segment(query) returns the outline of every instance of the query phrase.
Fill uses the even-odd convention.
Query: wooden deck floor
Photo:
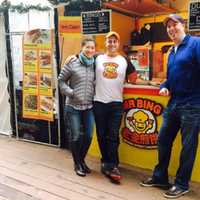
[[[162,200],[166,199],[162,195],[162,191],[156,188],[144,188],[139,186],[139,181],[148,175],[150,172],[126,166],[121,167],[124,178],[119,186],[109,182],[99,171],[99,161],[95,158],[89,157],[87,160],[88,164],[94,172],[86,177],[78,177],[73,171],[71,155],[67,150],[20,141],[9,137],[0,135],[0,200]],[[181,198],[183,200],[200,200],[200,184],[192,183],[191,192],[187,195]]]

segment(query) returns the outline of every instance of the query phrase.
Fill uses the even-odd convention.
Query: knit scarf
[[[82,53],[84,52],[80,52],[79,57],[79,58],[81,62],[82,63],[87,66],[92,65],[94,62],[94,57],[89,58]]]

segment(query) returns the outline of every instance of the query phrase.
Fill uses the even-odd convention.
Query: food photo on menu
[[[25,98],[24,101],[25,110],[36,110],[37,108],[37,96],[35,95],[26,94],[24,98]]]
[[[49,30],[41,29],[36,29],[29,31],[26,33],[25,34],[24,39],[24,43],[35,44],[45,44],[50,43],[50,32]]]
[[[24,50],[24,60],[27,61],[34,61],[38,58],[37,57],[36,51],[32,50]]]
[[[40,110],[46,112],[51,112],[53,109],[53,98],[48,96],[40,96]]]
[[[24,82],[24,87],[36,87],[37,85],[37,74],[33,72],[26,72],[24,75],[24,80],[23,84]]]
[[[51,65],[51,51],[40,51],[40,63],[41,67],[43,67]]]
[[[46,87],[50,88],[52,84],[52,75],[51,74],[43,73],[40,75],[40,86],[42,87]]]

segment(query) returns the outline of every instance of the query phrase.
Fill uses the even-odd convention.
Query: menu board
[[[102,11],[98,11],[82,12],[81,14],[82,34],[104,34],[109,32],[111,28],[111,10],[100,10]]]
[[[189,31],[199,31],[200,29],[200,0],[193,0],[189,2],[189,7],[188,11],[189,9],[188,25]]]
[[[23,117],[28,118],[41,119],[49,121],[53,121],[53,96],[52,79],[53,75],[52,70],[52,35],[50,30],[42,29],[36,29],[25,33],[23,39]]]

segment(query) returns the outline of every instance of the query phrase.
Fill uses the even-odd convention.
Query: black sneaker
[[[110,178],[115,181],[120,181],[122,178],[122,176],[118,168],[116,167],[115,167],[110,171],[109,176]]]
[[[172,186],[168,183],[161,183],[156,181],[151,177],[149,178],[148,179],[141,182],[140,183],[141,186],[146,187],[157,187],[165,189],[168,189]]]
[[[91,169],[89,168],[85,162],[83,162],[81,163],[83,170],[84,168],[85,173],[90,174],[91,173]]]
[[[164,197],[169,198],[173,199],[171,198],[177,198],[189,192],[189,190],[185,190],[178,187],[174,185],[175,186],[172,186],[165,194],[164,192]]]
[[[76,164],[74,167],[74,169],[77,175],[82,177],[86,176],[86,172],[85,171],[81,165],[82,164]]]

